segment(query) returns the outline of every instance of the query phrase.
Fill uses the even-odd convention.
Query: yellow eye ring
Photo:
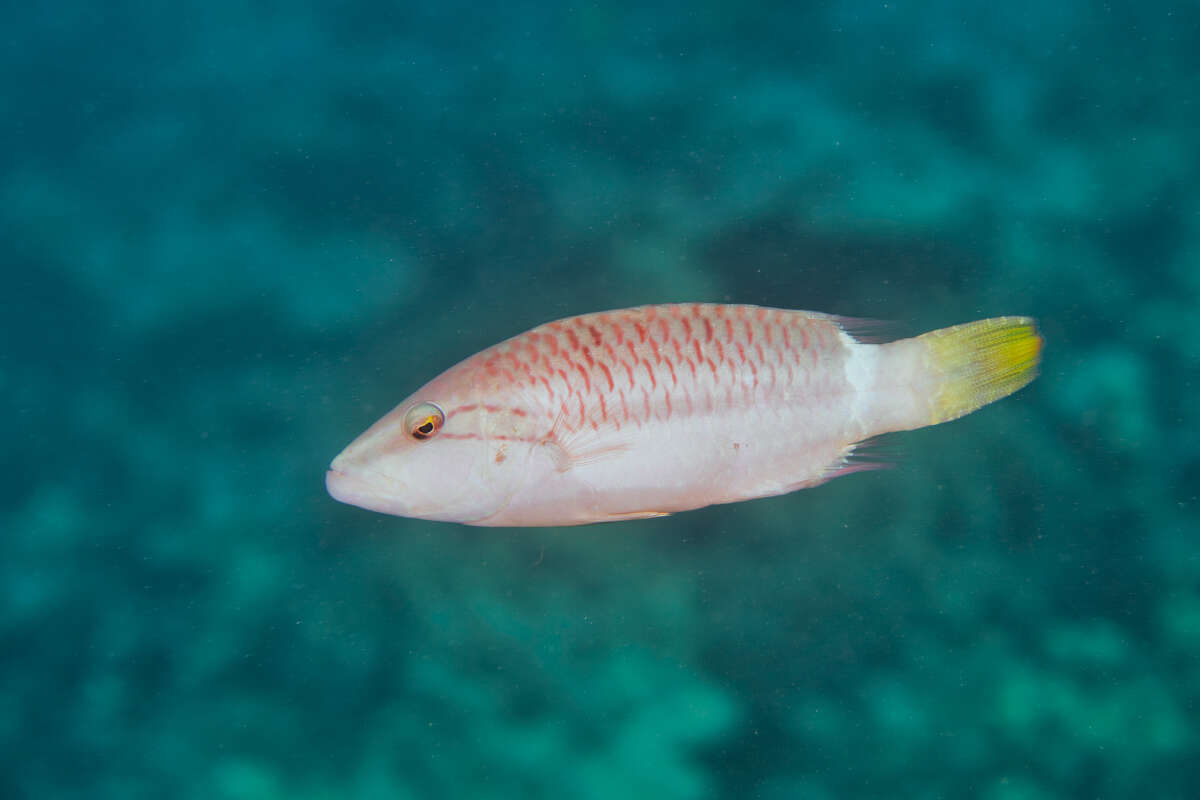
[[[404,422],[406,430],[411,437],[419,441],[427,440],[436,435],[444,423],[445,417],[441,409],[432,403],[424,402],[415,406],[406,413]]]

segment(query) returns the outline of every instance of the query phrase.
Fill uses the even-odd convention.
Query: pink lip
[[[335,499],[343,503],[374,510],[379,508],[384,501],[378,488],[360,476],[335,469],[330,469],[326,471],[325,482],[328,493]]]
[[[341,502],[353,504],[355,499],[361,492],[361,487],[357,487],[353,478],[337,470],[331,469],[326,471],[325,479],[326,489],[333,498]]]

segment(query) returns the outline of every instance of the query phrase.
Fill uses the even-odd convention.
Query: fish
[[[1035,320],[1022,316],[995,317],[945,328],[881,344],[854,335],[855,321],[829,314],[745,305],[694,303],[653,305],[581,315],[546,323],[477,353],[435,377],[368,428],[333,459],[324,477],[328,493],[337,501],[388,514],[480,526],[558,526],[650,518],[713,505],[783,494],[821,484],[837,476],[881,466],[852,456],[861,444],[879,435],[952,421],[1015,392],[1035,379],[1043,345]]]

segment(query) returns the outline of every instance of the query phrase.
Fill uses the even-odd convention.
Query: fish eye
[[[440,408],[432,403],[425,402],[417,405],[410,409],[405,416],[405,428],[412,438],[422,441],[432,438],[441,428],[445,419],[444,414]]]

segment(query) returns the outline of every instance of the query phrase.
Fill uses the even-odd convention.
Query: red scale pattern
[[[571,431],[583,428],[638,426],[684,414],[709,413],[749,406],[805,391],[823,356],[840,348],[836,319],[800,312],[737,305],[683,304],[654,306],[584,315],[548,323],[482,352],[483,367],[493,379],[504,379],[524,397],[537,397],[548,425],[561,425]],[[494,413],[524,414],[523,408],[497,408]]]

